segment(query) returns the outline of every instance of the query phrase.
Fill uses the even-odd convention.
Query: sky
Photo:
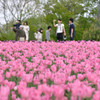
[[[5,23],[3,14],[2,13],[0,8],[0,23]],[[1,7],[1,3],[0,5]]]
[[[3,15],[0,13],[0,22],[4,24],[5,23]]]

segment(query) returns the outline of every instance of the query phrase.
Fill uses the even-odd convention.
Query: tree
[[[0,0],[0,5],[1,3],[0,7],[1,9],[1,13],[2,13],[4,17],[3,17],[5,21],[6,26],[6,30],[8,30],[8,23],[12,22],[10,21],[19,20],[17,19],[21,20],[25,20],[30,17],[34,16],[34,17],[38,16],[38,14],[42,13],[40,9],[42,9],[42,6],[39,2],[41,1],[37,0]]]
[[[6,28],[4,29],[8,30],[8,24],[9,22],[8,17],[10,16],[7,16],[7,10],[6,5],[7,1],[5,0],[3,0],[1,3],[1,9],[3,16],[4,19],[6,24]],[[1,25],[3,24],[1,23],[0,23]]]
[[[94,17],[94,21],[93,22],[87,30],[85,30],[83,35],[83,39],[88,40],[93,40],[100,41],[100,22],[99,24],[100,20],[100,0],[93,0],[95,1],[95,5],[96,9],[94,9],[98,12],[96,13],[95,13]]]
[[[61,18],[64,24],[65,24],[66,32],[68,34],[69,23],[68,23],[69,18],[74,18],[74,22],[76,27],[76,35],[78,35],[74,38],[77,40],[82,39],[83,31],[84,31],[90,27],[91,23],[93,23],[97,12],[97,0],[46,0],[49,2],[45,3],[44,10],[44,11],[46,18],[47,25],[48,24],[52,24],[50,25],[54,24],[52,22],[53,19],[56,19]],[[53,33],[57,31],[54,28],[53,27]]]
[[[76,35],[78,35],[74,38],[77,39],[75,40],[82,39],[83,31],[89,28],[91,24],[94,20],[94,16],[95,16],[97,9],[96,11],[96,6],[93,5],[97,5],[96,4],[95,0],[46,0],[49,2],[45,3],[44,10],[44,12],[46,17],[45,17],[47,24],[48,24],[52,25],[53,23],[52,24],[53,19],[56,19],[61,18],[63,23],[65,24],[66,31],[67,35],[68,38],[69,34],[68,36],[69,28],[69,18],[74,18],[74,22],[76,27]],[[53,29],[53,33],[55,33],[56,31],[54,27]],[[54,34],[51,35],[54,36],[55,39],[55,37]]]
[[[98,0],[98,8],[97,21],[97,25],[98,23],[97,28],[98,26],[100,30],[100,22],[99,24],[100,20],[100,0]]]
[[[98,19],[100,16],[100,0],[98,2]]]

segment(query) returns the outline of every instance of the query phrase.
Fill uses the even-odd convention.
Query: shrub
[[[0,36],[0,41],[4,41],[11,40],[15,40],[15,35],[13,31],[9,31],[8,33],[1,33]]]
[[[93,40],[100,41],[100,28],[93,24],[92,24],[90,28],[88,30],[84,31],[83,38],[85,40]]]

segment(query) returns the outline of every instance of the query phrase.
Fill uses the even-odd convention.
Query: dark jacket
[[[17,24],[12,25],[15,27],[17,28],[15,29],[20,29],[21,24],[19,23]]]

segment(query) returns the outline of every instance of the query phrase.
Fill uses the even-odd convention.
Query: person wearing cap
[[[63,41],[63,34],[65,36],[66,35],[65,32],[64,24],[62,24],[62,20],[60,19],[58,19],[58,24],[55,24],[56,20],[53,20],[53,23],[54,27],[57,27],[57,31],[56,32],[57,36],[57,40],[62,41]]]

